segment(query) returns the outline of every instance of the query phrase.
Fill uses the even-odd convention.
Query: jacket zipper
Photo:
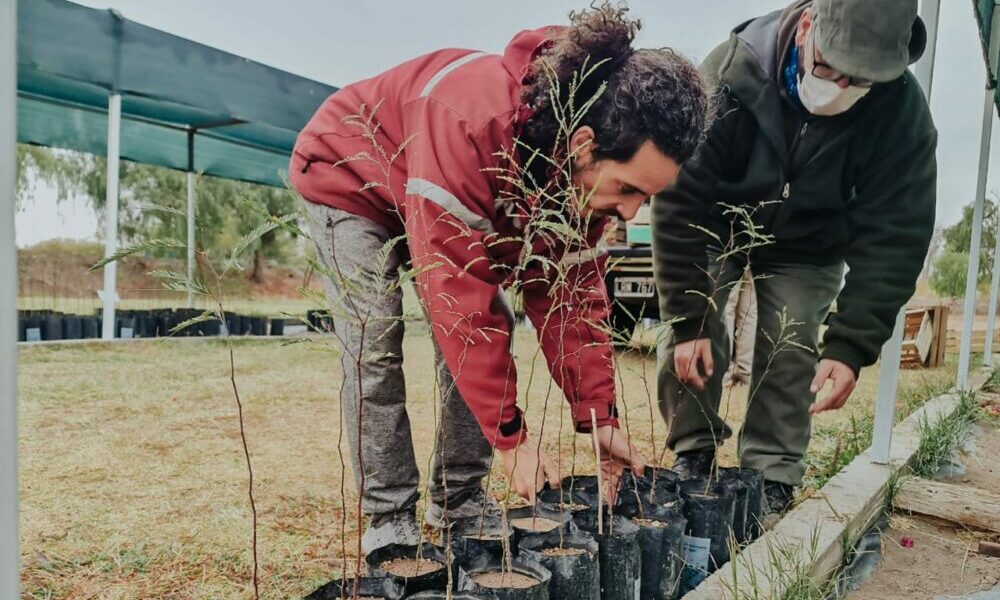
[[[792,143],[789,153],[788,162],[786,170],[786,178],[781,195],[782,199],[788,199],[790,196],[790,190],[792,174],[792,168],[795,155],[801,140],[807,132],[808,128],[809,122],[805,121],[797,133]]]

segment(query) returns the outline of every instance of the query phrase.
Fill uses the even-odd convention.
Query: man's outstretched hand
[[[537,443],[525,437],[516,448],[500,451],[505,475],[509,484],[514,491],[534,504],[537,493],[547,481],[551,487],[557,488],[561,485],[559,471],[551,460],[539,447]]]
[[[645,469],[646,462],[632,443],[625,431],[618,428],[607,425],[597,428],[597,440],[600,447],[601,461],[600,469],[604,488],[603,492],[608,503],[613,505],[615,493],[618,489],[620,480],[626,468],[630,468],[637,477],[641,477]]]
[[[856,379],[853,369],[844,363],[831,359],[822,359],[819,363],[816,374],[810,386],[810,391],[815,394],[823,389],[827,381],[832,381],[831,389],[824,399],[813,404],[809,410],[809,414],[816,414],[824,411],[841,409],[844,405],[856,386]]]

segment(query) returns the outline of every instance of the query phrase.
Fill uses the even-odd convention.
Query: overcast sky
[[[565,22],[568,11],[589,4],[588,0],[286,0],[280,3],[269,0],[85,0],[80,3],[99,8],[115,8],[127,18],[288,71],[338,86],[375,74],[419,54],[445,47],[460,47],[500,53],[512,35],[522,29]],[[972,201],[975,192],[985,74],[971,3],[966,0],[942,0],[937,57],[931,107],[939,133],[938,225],[948,225],[959,219],[961,206]],[[631,0],[630,8],[644,22],[637,46],[670,46],[699,61],[738,23],[788,4],[782,0]],[[54,237],[94,238],[98,221],[84,202],[73,201],[56,206],[54,194],[43,189],[35,203],[17,216],[17,239],[19,246]],[[1000,160],[993,159],[990,189],[994,189]]]

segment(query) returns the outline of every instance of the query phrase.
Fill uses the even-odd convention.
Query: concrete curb
[[[882,512],[888,483],[896,470],[910,463],[919,447],[921,423],[934,424],[954,411],[959,401],[959,393],[952,391],[932,399],[893,428],[893,443],[889,465],[873,464],[869,452],[862,453],[812,496],[804,501],[781,520],[775,528],[765,534],[741,552],[732,563],[725,565],[686,596],[684,600],[740,600],[744,598],[782,599],[788,590],[784,588],[788,577],[775,577],[772,556],[776,549],[790,549],[801,557],[812,557],[810,572],[815,581],[827,581],[843,566],[845,548],[851,548]],[[970,384],[972,391],[978,391],[988,379],[993,369],[983,367],[971,375]]]

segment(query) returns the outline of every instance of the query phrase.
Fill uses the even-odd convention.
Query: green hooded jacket
[[[652,213],[653,257],[663,319],[681,318],[672,326],[679,342],[703,337],[711,285],[706,273],[708,247],[725,245],[731,239],[741,246],[748,242],[744,220],[730,217],[725,206],[742,207],[751,214],[757,233],[772,237],[772,242],[749,251],[750,268],[755,260],[826,265],[844,260],[849,269],[824,341],[822,356],[843,362],[856,371],[877,361],[881,346],[891,334],[896,314],[912,295],[934,228],[936,189],[936,132],[925,96],[909,70],[892,82],[878,84],[848,112],[832,117],[813,117],[785,92],[780,70],[791,46],[799,15],[811,2],[801,0],[790,7],[750,21],[734,29],[728,41],[714,50],[700,67],[703,74],[718,91],[718,112],[703,144],[684,166],[675,185],[654,199]]]

